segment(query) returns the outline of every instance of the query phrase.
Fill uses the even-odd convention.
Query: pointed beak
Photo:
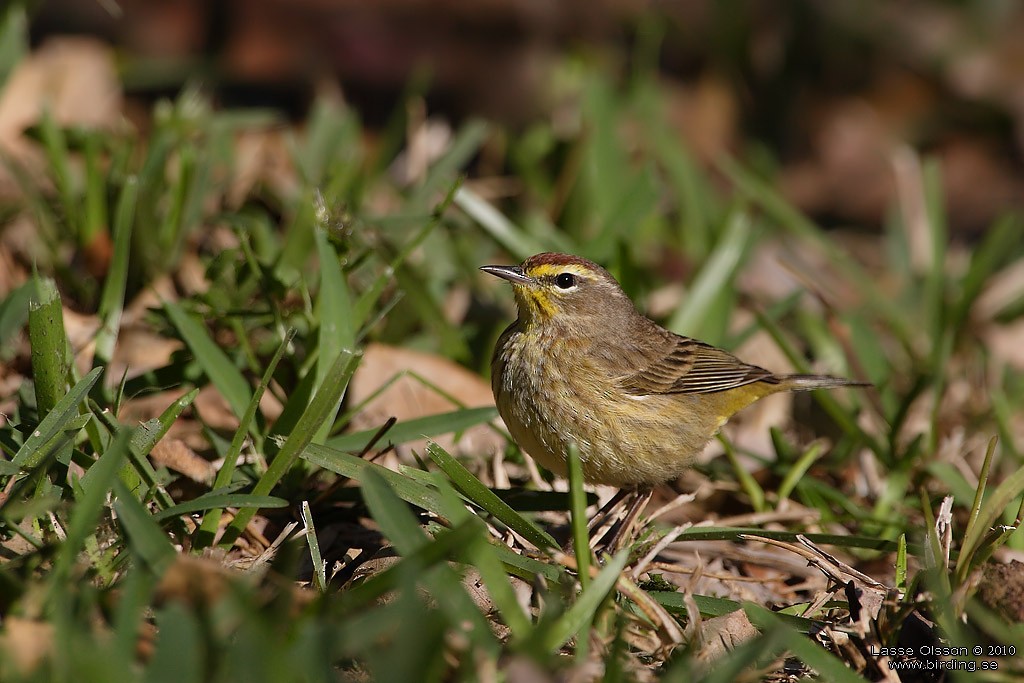
[[[488,265],[480,267],[480,270],[487,273],[509,281],[515,284],[531,284],[535,281],[524,274],[522,267],[518,266],[510,266]]]

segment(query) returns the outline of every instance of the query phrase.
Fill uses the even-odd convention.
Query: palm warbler
[[[840,378],[817,375],[780,375],[744,362],[724,350],[670,332],[639,313],[610,273],[596,264],[576,256],[554,253],[533,255],[520,266],[482,266],[483,271],[511,282],[518,308],[518,319],[500,335],[492,360],[492,389],[499,413],[518,445],[546,468],[564,477],[569,444],[576,444],[587,482],[644,490],[678,477],[733,414],[764,396],[784,391],[799,391],[864,384]]]

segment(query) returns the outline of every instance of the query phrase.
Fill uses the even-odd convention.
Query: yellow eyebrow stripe
[[[536,278],[563,273],[571,273],[581,276],[586,276],[590,274],[590,269],[577,264],[548,264],[540,264],[530,269],[528,275]]]

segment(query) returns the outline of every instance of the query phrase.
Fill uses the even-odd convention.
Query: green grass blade
[[[961,582],[965,580],[969,572],[973,568],[971,561],[975,553],[996,521],[1002,516],[1010,503],[1024,494],[1024,467],[1021,467],[1005,479],[982,505],[980,510],[970,527],[966,529],[964,539],[957,562],[956,573]]]
[[[102,291],[98,313],[102,326],[97,334],[94,367],[107,365],[112,359],[123,311],[128,274],[131,243],[138,192],[138,181],[134,175],[126,179],[120,195],[115,213],[113,240],[113,256]]]
[[[29,302],[29,339],[31,347],[31,361],[38,413],[42,418],[52,411],[66,391],[70,365],[61,299],[53,279],[35,277],[35,295]]]
[[[40,447],[50,441],[73,419],[79,406],[100,376],[102,369],[98,368],[91,371],[66,394],[57,403],[23,444],[12,460],[14,464],[24,469],[31,469],[39,463],[46,456],[46,452],[40,452]]]
[[[802,661],[817,672],[825,680],[841,683],[865,683],[866,679],[856,673],[834,655],[793,628],[775,614],[761,606],[751,603],[746,603],[743,608],[753,624],[765,633],[781,632],[785,634],[784,639],[785,646]]]
[[[696,335],[703,331],[702,322],[708,318],[721,292],[729,290],[745,254],[752,244],[754,239],[750,217],[745,211],[735,210],[728,219],[723,234],[692,283],[687,294],[669,321],[667,328],[686,334]]]
[[[181,602],[173,601],[156,612],[155,619],[158,635],[155,645],[155,649],[148,663],[145,680],[149,683],[198,683],[209,679],[204,674],[204,649],[207,644],[203,642],[204,629],[197,615]]]
[[[557,548],[557,544],[551,536],[522,516],[496,495],[452,456],[432,441],[427,448],[427,453],[436,464],[448,475],[454,486],[476,504],[521,536],[540,549]]]
[[[362,481],[363,496],[375,521],[402,555],[410,554],[437,542],[426,534],[405,503],[390,487],[385,480],[369,470]],[[433,570],[418,577],[438,602],[439,609],[448,615],[452,623],[456,625],[480,646],[490,648],[494,643],[489,626],[457,577],[447,565],[440,565]]]
[[[328,362],[333,361],[345,348],[354,348],[356,330],[362,322],[353,318],[353,309],[350,293],[336,253],[328,241],[326,233],[323,229],[316,229],[315,235],[320,264],[320,290],[318,300],[318,317],[320,323],[318,341],[319,360],[316,367],[317,378],[314,387],[314,391],[320,387],[330,369]],[[334,414],[319,427],[314,439],[315,443],[323,443],[334,421]]]
[[[496,607],[516,639],[523,640],[527,638],[532,627],[531,621],[520,605],[510,580],[502,565],[497,545],[490,542],[485,533],[481,532],[474,543],[470,544],[464,553],[470,564],[477,569]],[[435,478],[440,493],[447,502],[446,507],[452,510],[452,524],[460,524],[472,519],[479,527],[483,526],[479,519],[469,512],[459,499],[451,484],[438,474]],[[511,550],[502,545],[503,550]]]
[[[0,17],[0,90],[5,84],[8,77],[15,67],[29,53],[28,28],[28,22],[26,8],[22,3],[10,3]]]
[[[318,429],[336,410],[362,355],[361,351],[344,350],[335,360],[322,385],[299,420],[291,434],[268,468],[252,490],[253,495],[267,495],[299,458],[302,452],[312,441]],[[256,512],[254,508],[244,508],[235,518],[225,532],[221,545],[231,545],[239,536]]]
[[[213,486],[214,490],[225,488],[230,484],[243,446],[246,440],[246,435],[252,431],[251,426],[259,408],[260,402],[283,355],[290,346],[296,330],[292,327],[287,333],[268,364],[233,437],[221,467],[218,471]],[[196,535],[195,545],[197,549],[206,547],[212,543],[220,522],[221,510],[211,510],[204,518]]]
[[[175,302],[165,301],[164,309],[203,371],[228,403],[236,417],[241,419],[251,398],[251,394],[248,383],[232,361],[213,340],[204,327],[187,313]]]
[[[390,539],[400,553],[404,555],[413,553],[431,541],[406,504],[389,486],[386,481],[375,472],[366,471],[361,481],[361,487],[363,498],[370,510],[372,516],[386,537]]]
[[[756,535],[776,540],[793,542],[797,540],[798,532],[779,531],[763,529],[716,527],[692,527],[679,535],[678,541],[743,541],[742,535]],[[898,542],[890,540],[863,536],[812,533],[800,534],[817,545],[832,545],[837,547],[870,549],[882,552],[895,552],[898,548]],[[911,544],[911,553],[919,556],[921,547]]]
[[[228,507],[264,509],[283,508],[289,505],[288,501],[279,497],[263,495],[243,494],[219,494],[212,492],[167,508],[152,516],[157,521],[162,521],[179,516],[201,511]]]
[[[809,447],[793,465],[787,468],[786,474],[778,489],[778,500],[780,504],[789,497],[799,481],[803,476],[816,461],[824,455],[824,445],[820,442],[816,442]]]
[[[126,429],[117,434],[106,451],[87,471],[81,481],[82,494],[72,512],[66,531],[66,536],[57,553],[50,578],[52,591],[51,597],[56,598],[64,588],[72,567],[88,536],[94,533],[108,494],[116,481],[117,473],[127,455],[130,435]]]
[[[747,495],[754,510],[760,512],[767,510],[766,496],[763,489],[753,476],[739,459],[738,455],[732,445],[724,437],[720,437],[728,460],[733,473],[743,490]]]
[[[582,590],[586,590],[590,582],[590,565],[591,555],[589,543],[589,533],[586,512],[586,495],[583,487],[584,483],[582,464],[576,444],[572,443],[569,448],[568,459],[568,472],[570,499],[570,516],[573,538],[573,547],[575,554],[580,585]]]
[[[160,527],[157,521],[120,481],[114,480],[115,499],[114,506],[119,524],[123,527],[128,539],[128,548],[144,561],[155,574],[160,575],[174,560],[177,554],[168,537]]]
[[[495,407],[482,407],[480,408],[468,408],[399,422],[389,429],[381,440],[380,445],[392,444],[396,445],[426,437],[432,437],[444,434],[461,432],[473,426],[491,421],[498,415]],[[329,439],[326,445],[334,449],[357,452],[362,452],[379,431],[377,428],[364,431],[341,435]]]
[[[430,168],[427,177],[421,186],[416,189],[411,200],[412,204],[421,204],[451,181],[452,177],[461,170],[479,150],[489,132],[489,124],[481,120],[471,120],[461,128],[443,156]]]
[[[464,549],[479,535],[479,526],[470,519],[443,534],[439,534],[433,542],[424,544],[402,558],[398,563],[370,579],[343,592],[338,598],[338,604],[346,613],[352,613],[364,608],[402,585],[404,576],[421,574],[433,567],[451,558]]]
[[[10,291],[0,304],[0,363],[9,360],[8,354],[14,352],[13,346],[9,346],[12,339],[24,326],[28,319],[31,301],[35,298],[36,291],[35,282],[28,281],[20,286]]]
[[[471,218],[475,221],[501,246],[520,260],[524,260],[529,256],[547,250],[544,245],[515,225],[492,205],[471,190],[461,187],[455,195],[455,203]]]
[[[604,567],[586,590],[582,591],[576,601],[569,609],[544,631],[538,631],[542,651],[555,653],[571,638],[586,637],[585,629],[592,623],[598,609],[609,593],[613,591],[629,557],[629,549],[624,549],[615,556],[607,559]]]
[[[324,446],[309,444],[301,453],[302,458],[312,464],[345,477],[361,482],[368,472],[372,472],[388,482],[397,495],[407,502],[449,518],[454,513],[446,505],[436,490],[423,483],[353,455]]]
[[[305,534],[310,552],[310,556],[313,567],[313,583],[316,589],[322,593],[327,589],[326,566],[321,557],[319,542],[308,501],[301,502],[300,513],[305,526]]]

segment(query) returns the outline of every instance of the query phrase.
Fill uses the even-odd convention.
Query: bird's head
[[[618,283],[607,270],[588,260],[576,256],[557,253],[541,253],[531,257],[518,266],[489,265],[481,267],[483,271],[506,280],[512,284],[519,311],[520,321],[527,325],[534,324],[568,326],[588,334],[607,334],[610,330],[619,329],[617,324],[622,317],[636,315],[635,308]]]

